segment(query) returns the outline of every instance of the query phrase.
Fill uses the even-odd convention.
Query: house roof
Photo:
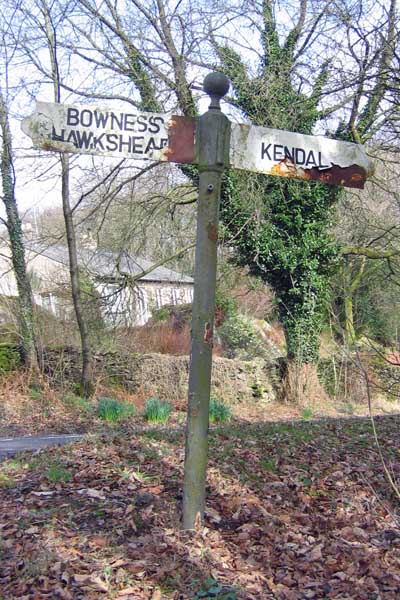
[[[90,248],[80,248],[78,251],[78,260],[81,267],[84,267],[99,277],[117,277],[122,274],[128,274],[129,276],[136,277],[145,271],[145,274],[138,278],[143,281],[193,284],[193,278],[176,272],[163,266],[159,266],[152,269],[154,263],[141,257],[134,257],[126,253],[119,254],[107,251],[88,249]],[[51,260],[67,266],[69,264],[68,251],[67,246],[30,243],[26,245],[27,249],[34,253],[44,256]]]

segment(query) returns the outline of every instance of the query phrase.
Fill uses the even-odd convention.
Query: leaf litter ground
[[[33,455],[23,455],[0,464],[0,599],[18,599],[186,599],[202,598],[239,599],[392,599],[400,598],[400,537],[398,500],[386,481],[367,419],[331,420],[315,422],[269,423],[252,424],[239,422],[211,431],[205,528],[194,534],[179,531],[183,461],[183,433],[154,428],[140,433],[127,427],[64,449],[53,449]],[[376,418],[384,457],[395,481],[399,478],[398,416]]]

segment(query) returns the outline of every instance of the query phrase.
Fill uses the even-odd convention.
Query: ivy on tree
[[[241,263],[247,265],[252,273],[260,277],[274,288],[281,321],[285,329],[288,357],[301,364],[316,362],[319,352],[319,339],[330,291],[330,278],[337,261],[338,249],[328,233],[339,191],[320,184],[262,176],[251,176],[263,201],[259,211],[254,211],[251,199],[245,196],[250,176],[229,172],[224,181],[221,213],[226,233],[237,249]],[[260,125],[311,134],[319,115],[318,108],[321,92],[327,76],[327,64],[323,66],[310,95],[306,96],[295,89],[291,79],[294,46],[297,40],[294,30],[281,48],[271,16],[266,6],[264,18],[264,63],[259,76],[250,79],[240,56],[232,48],[215,46],[225,73],[231,78],[235,91],[235,103],[251,121]]]
[[[249,267],[251,273],[260,277],[271,285],[275,292],[278,310],[286,334],[288,357],[302,363],[315,362],[318,357],[320,331],[323,325],[326,307],[330,296],[330,278],[337,263],[338,249],[327,231],[332,219],[337,193],[335,189],[325,188],[319,184],[300,183],[292,180],[284,181],[257,176],[262,187],[264,202],[262,214],[254,212],[244,198],[239,174],[229,172],[225,179],[221,213],[226,233],[233,239],[241,262]]]

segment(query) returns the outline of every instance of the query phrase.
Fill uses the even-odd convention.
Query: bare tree
[[[382,328],[388,332],[390,328],[396,321],[395,315],[399,313],[397,305],[393,305],[393,300],[397,295],[397,288],[400,282],[399,274],[400,242],[398,191],[397,179],[400,168],[395,154],[385,153],[379,161],[375,176],[363,192],[347,194],[341,201],[338,223],[335,230],[335,235],[340,242],[342,259],[339,274],[334,281],[337,296],[335,304],[343,303],[343,314],[341,319],[345,333],[345,340],[350,347],[356,342],[359,333],[365,326],[362,313],[363,307],[358,309],[357,302],[363,304],[363,297],[368,305],[368,311],[372,320],[376,318],[377,323],[386,321],[387,327]],[[370,292],[374,288],[378,289],[381,303],[393,306],[382,306],[379,311],[372,298],[378,294]],[[366,300],[370,293],[370,302]],[[394,338],[396,326],[393,326]],[[386,332],[384,338],[389,339]]]
[[[92,356],[87,325],[82,305],[82,296],[76,237],[73,214],[70,197],[70,175],[69,158],[67,154],[60,154],[61,174],[61,187],[62,203],[68,251],[72,298],[81,341],[82,357],[82,366],[80,386],[82,395],[89,396],[93,393],[92,368]],[[50,8],[45,0],[40,0],[39,7],[41,18],[37,24],[43,35],[47,46],[50,62],[50,74],[53,87],[53,96],[56,103],[61,102],[60,68],[58,57],[57,34],[55,21]]]
[[[7,103],[9,74],[14,53],[14,49],[10,43],[10,31],[13,12],[9,16],[5,10],[2,16],[2,53],[1,60],[2,78],[5,83],[4,88],[0,83],[0,116],[1,150],[0,168],[2,187],[2,197],[7,217],[4,223],[7,229],[11,252],[11,259],[18,290],[18,319],[23,361],[29,368],[36,368],[38,364],[38,357],[33,318],[33,303],[31,286],[26,267],[24,242],[21,221],[18,209],[15,189],[16,183],[16,177],[14,165],[12,137],[10,126],[8,101]]]

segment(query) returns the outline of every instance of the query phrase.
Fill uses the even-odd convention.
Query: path
[[[0,438],[0,460],[12,456],[16,453],[29,450],[34,451],[40,450],[52,446],[59,446],[81,440],[84,435],[76,434],[60,434],[58,435],[37,436],[13,438]]]

